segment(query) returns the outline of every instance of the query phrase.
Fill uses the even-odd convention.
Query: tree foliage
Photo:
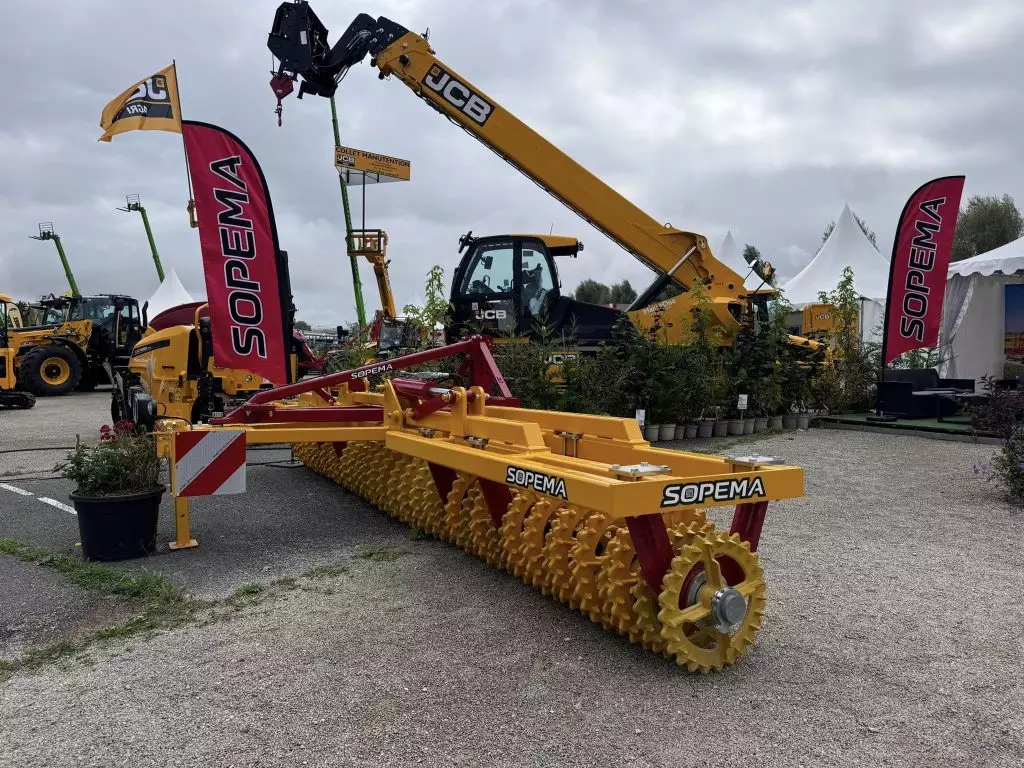
[[[295,330],[304,331],[311,331],[311,325],[305,321],[296,318],[293,325]]]
[[[610,292],[608,286],[598,281],[591,279],[584,279],[577,287],[574,293],[574,298],[579,301],[596,304],[604,304],[609,303]]]
[[[1000,198],[993,196],[972,196],[960,213],[955,233],[952,254],[952,261],[959,261],[997,248],[1019,238],[1024,232],[1024,220],[1011,195],[1005,194]]]
[[[618,283],[613,284],[609,289],[609,293],[610,303],[617,304],[628,304],[634,301],[637,297],[637,293],[628,280],[624,279]]]
[[[819,401],[831,412],[861,411],[870,407],[877,375],[879,351],[876,344],[862,344],[860,325],[860,299],[854,288],[854,276],[852,268],[846,267],[836,288],[829,292],[820,292],[819,301],[832,307],[831,311],[835,322],[835,345],[832,351],[832,364],[823,368],[815,382],[816,394]]]
[[[875,232],[868,227],[865,221],[854,212],[853,215],[857,223],[860,227],[862,231],[872,244],[877,248],[877,238]],[[822,235],[821,242],[822,246],[835,228],[836,222],[832,220],[826,227]]]
[[[403,308],[403,312],[410,321],[429,333],[438,325],[445,325],[452,308],[450,301],[446,297],[446,288],[443,268],[436,264],[427,274],[427,279],[425,287],[425,302],[423,306],[407,305]]]
[[[574,298],[579,301],[597,304],[629,304],[638,296],[628,280],[623,280],[610,286],[592,279],[586,279],[579,284],[574,293]]]
[[[753,245],[748,243],[746,244],[742,253],[742,256],[747,264],[754,265],[761,260],[761,254],[758,248]]]

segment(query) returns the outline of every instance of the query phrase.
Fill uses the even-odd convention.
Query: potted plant
[[[712,436],[715,424],[715,420],[709,417],[705,417],[702,409],[701,415],[696,424],[696,437],[701,438],[707,438]]]
[[[728,435],[742,435],[744,432],[744,420],[738,409],[733,408],[729,412],[733,414],[728,420]]]
[[[76,484],[70,498],[76,510],[83,556],[87,559],[108,561],[128,559],[150,554],[154,551],[159,507],[165,489],[159,478],[160,463],[152,436],[138,434],[131,422],[119,422],[112,427],[102,427],[100,442],[93,446],[79,445],[55,470]]]
[[[751,418],[746,416],[745,412],[742,419],[743,425],[743,434],[748,435],[753,434],[755,430],[756,422],[755,418]]]

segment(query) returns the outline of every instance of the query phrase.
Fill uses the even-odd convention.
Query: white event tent
[[[853,269],[854,287],[861,298],[861,338],[866,341],[880,341],[885,302],[888,290],[889,260],[879,252],[860,228],[849,206],[845,205],[835,227],[814,258],[794,277],[782,286],[783,294],[795,309],[801,309],[808,304],[819,303],[819,293],[833,291],[841,280],[844,269],[848,266]]]
[[[167,273],[163,281],[148,301],[147,316],[151,319],[161,312],[170,308],[195,301],[183,286],[174,269],[172,267]]]
[[[1024,283],[1024,237],[990,251],[952,264],[949,268],[944,301],[940,345],[942,376],[949,378],[973,378],[978,382],[983,375],[1004,378],[1005,286]]]

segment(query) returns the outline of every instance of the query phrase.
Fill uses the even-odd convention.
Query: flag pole
[[[186,175],[188,190],[188,200],[187,209],[189,216],[190,227],[194,228],[198,228],[198,223],[195,217],[195,205],[192,188],[189,162],[187,148],[183,130],[181,131],[183,152],[186,166]],[[183,121],[180,96],[180,85],[176,65],[176,59],[172,59],[172,69],[174,73],[176,97],[179,123]]]

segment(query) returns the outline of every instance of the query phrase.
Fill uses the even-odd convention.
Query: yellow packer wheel
[[[765,611],[765,584],[759,559],[738,535],[713,531],[692,539],[673,560],[664,580],[658,600],[660,608],[658,615],[666,652],[692,672],[718,670],[730,665],[752,645]]]

